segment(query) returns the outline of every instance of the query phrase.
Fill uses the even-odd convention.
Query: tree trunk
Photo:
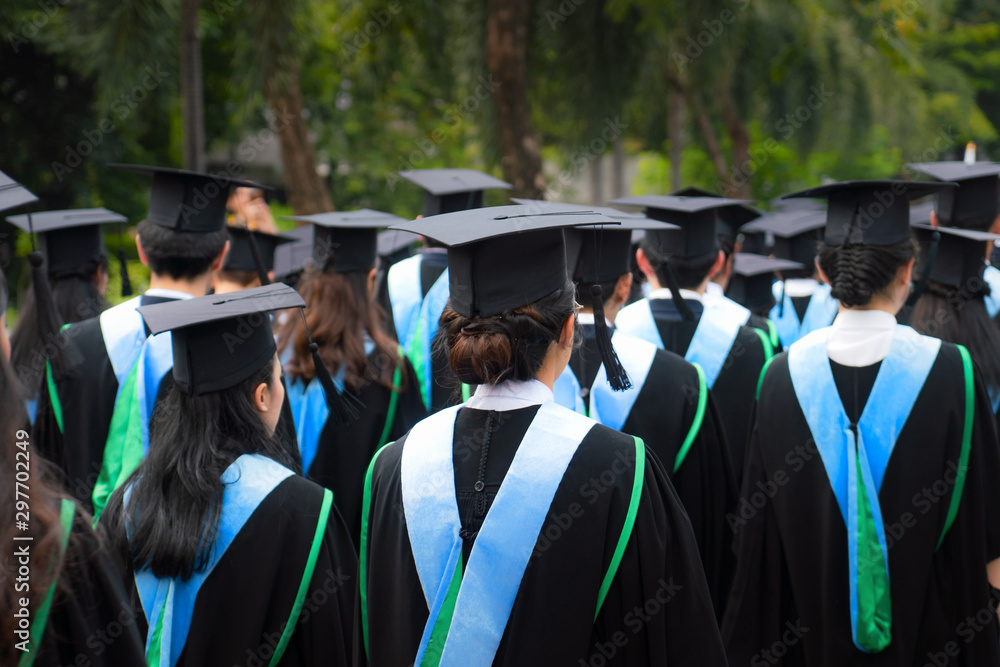
[[[181,0],[181,50],[180,54],[183,140],[183,168],[198,171],[205,171],[205,160],[204,156],[205,136],[203,107],[202,72],[198,31],[199,12],[201,0]]]
[[[672,86],[669,91],[668,102],[668,125],[669,157],[671,169],[671,191],[677,191],[682,187],[681,176],[683,118],[685,100],[682,89]]]
[[[594,205],[599,205],[603,203],[603,194],[604,184],[602,158],[598,156],[590,164],[590,203]]]
[[[740,115],[730,92],[724,96],[723,109],[723,119],[732,143],[731,153],[733,170],[736,175],[733,185],[732,196],[745,199],[751,199],[752,188],[750,180],[760,165],[751,165],[749,156],[750,138],[748,128]]]
[[[496,117],[497,134],[504,176],[513,186],[511,196],[530,198],[541,198],[545,188],[539,139],[532,124],[527,96],[527,48],[531,11],[531,0],[489,0],[487,26],[487,65],[491,75]]]
[[[626,195],[625,184],[624,163],[625,159],[623,142],[621,136],[616,135],[613,141],[613,198],[617,199]]]
[[[735,185],[730,177],[726,160],[710,118],[702,105],[695,95],[692,95],[689,100],[706,144],[709,154],[712,159],[719,181],[719,190],[724,196],[729,197],[733,195]]]
[[[284,73],[286,83],[281,86],[265,84],[265,94],[269,106],[274,115],[272,128],[279,138],[284,170],[284,177],[289,203],[296,215],[306,215],[327,212],[333,208],[330,196],[323,181],[317,172],[315,155],[309,138],[308,127],[303,116],[303,107],[298,68],[293,71]]]

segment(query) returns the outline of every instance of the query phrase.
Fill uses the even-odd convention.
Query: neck
[[[535,379],[546,385],[550,390],[554,390],[554,385],[557,380],[565,369],[569,360],[569,354],[562,354],[562,350],[557,340],[551,344],[548,352],[541,366],[535,375]]]
[[[862,306],[854,306],[850,307],[840,306],[839,312],[852,311],[883,311],[895,317],[902,304],[898,304],[892,300],[882,295],[874,295],[869,303]]]
[[[211,271],[191,279],[175,279],[169,276],[155,273],[151,274],[149,287],[152,289],[164,289],[182,292],[198,297],[206,295],[212,283],[213,276]]]

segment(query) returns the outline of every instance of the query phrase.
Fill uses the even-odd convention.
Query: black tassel
[[[782,282],[781,297],[781,301],[779,305],[779,318],[783,316],[785,302],[786,290],[786,282],[783,278]]]
[[[119,247],[118,252],[118,259],[120,263],[121,281],[122,281],[121,290],[121,295],[124,297],[132,296],[133,290],[127,268],[126,254],[123,247]]]
[[[600,284],[591,285],[591,291],[595,322],[595,335],[598,348],[605,370],[608,381],[614,391],[623,391],[632,387],[632,383],[621,363],[613,346],[604,313],[604,301],[603,290]]]
[[[43,348],[56,350],[48,359],[52,367],[53,377],[57,380],[68,377],[82,362],[83,358],[72,337],[61,332],[62,322],[55,305],[42,254],[36,250],[30,253],[28,257],[31,268],[31,273],[36,302],[39,333]]]
[[[328,370],[320,357],[318,344],[312,340],[303,309],[298,309],[309,341],[309,348],[313,360],[316,376],[323,387],[329,412],[328,421],[336,427],[349,425],[357,420],[364,405],[346,386],[342,392],[338,390]]]
[[[927,286],[938,251],[941,234],[935,230],[932,234],[927,259],[922,276],[916,284],[906,302],[907,306],[913,307],[923,293]]]
[[[693,312],[690,307],[680,294],[680,289],[669,263],[665,261],[663,265],[668,283],[668,288],[670,289],[673,301],[684,320],[689,321],[694,321],[695,319]]]
[[[261,254],[253,232],[245,227],[249,241],[249,246],[257,273],[262,286],[270,284],[268,273],[263,262]]]

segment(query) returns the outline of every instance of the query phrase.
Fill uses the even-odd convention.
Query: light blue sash
[[[329,409],[323,387],[317,379],[313,378],[307,385],[301,379],[297,379],[287,385],[287,398],[293,417],[303,468],[303,475],[307,475],[318,450],[319,439],[329,416]]]
[[[172,343],[171,332],[167,331],[149,338],[143,344],[138,358],[137,381],[136,386],[138,397],[143,453],[144,457],[148,452],[149,446],[149,428],[159,388],[166,373],[172,369],[173,365]]]
[[[740,329],[746,321],[741,312],[731,308],[709,307],[704,310],[684,357],[688,361],[698,365],[704,370],[707,386],[711,389],[723,368]]]
[[[492,664],[527,565],[557,489],[577,448],[596,423],[553,403],[541,404],[521,443],[474,544],[461,584],[440,663],[441,667]],[[454,480],[453,453],[454,423],[461,405],[441,411],[417,424],[405,439],[401,463],[401,483],[405,518],[415,565],[430,613],[415,661],[420,665],[461,556],[463,543]]]
[[[991,318],[996,317],[1000,310],[1000,269],[992,266],[987,266],[982,277],[989,286],[992,294],[983,298],[987,311]]]
[[[182,653],[189,631],[194,608],[199,590],[250,517],[267,496],[283,481],[294,473],[269,458],[256,454],[241,455],[221,476],[225,486],[218,532],[206,568],[186,581],[179,579],[157,579],[150,570],[138,570],[135,575],[136,586],[149,627],[146,649],[148,653],[158,619],[163,614],[163,628],[160,640],[160,666],[173,667]],[[130,489],[126,489],[125,501],[127,505]]]
[[[557,404],[568,409],[572,410],[578,414],[586,415],[586,407],[582,398],[581,393],[582,388],[577,378],[568,364],[560,376],[556,380],[553,387],[554,400]]]
[[[141,316],[136,309],[141,305],[141,297],[137,297],[106,310],[100,314],[99,321],[106,350],[118,383],[119,395],[127,377],[139,357],[142,345],[146,338],[146,330]],[[116,402],[120,396],[116,395]]]
[[[416,319],[413,333],[408,350],[411,363],[421,368],[414,369],[422,376],[421,392],[426,407],[431,408],[432,388],[434,379],[431,352],[431,346],[437,330],[439,321],[450,296],[449,273],[446,268],[429,290],[421,305]]]
[[[827,352],[828,329],[821,329],[809,334],[790,348],[788,362],[793,388],[818,449],[847,528],[852,630],[855,645],[866,651],[858,642],[858,483],[863,484],[874,521],[887,578],[888,574],[888,554],[878,494],[896,441],[922,389],[940,349],[940,340],[919,335],[909,327],[897,325],[890,351],[880,366],[877,377],[858,424],[856,438],[839,396]],[[863,479],[857,480],[859,468]]]
[[[622,309],[615,318],[615,330],[649,342],[661,349],[665,348],[653,318],[648,299],[642,299]]]
[[[387,285],[398,342],[405,348],[409,345],[411,335],[415,326],[416,317],[421,307],[422,297],[420,278],[421,256],[417,255],[400,261],[390,267],[387,276]]]
[[[769,313],[769,317],[775,324],[782,346],[786,349],[799,339],[815,330],[829,326],[835,317],[839,308],[839,302],[831,296],[831,289],[829,285],[821,284],[811,296],[801,324],[791,298],[785,293],[783,313],[780,305],[775,305]],[[780,300],[782,296],[780,282],[775,282],[773,289],[776,300]]]
[[[632,380],[632,387],[623,391],[614,391],[608,382],[604,365],[599,368],[590,396],[590,416],[597,421],[616,430],[621,430],[631,412],[635,402],[646,381],[657,351],[657,346],[645,340],[616,331],[612,339],[612,343],[622,365]]]
[[[746,325],[752,314],[750,310],[726,296],[719,298],[707,300],[704,304],[706,310],[715,310],[725,314],[725,319],[731,319],[738,320],[741,325]]]

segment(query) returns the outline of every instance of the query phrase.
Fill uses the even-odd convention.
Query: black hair
[[[32,395],[39,389],[46,364],[46,345],[52,341],[44,341],[39,331],[36,301],[33,288],[29,288],[19,311],[18,322],[11,335],[11,364],[24,386]],[[63,324],[74,323],[95,317],[110,306],[109,302],[101,295],[92,277],[94,272],[104,265],[96,261],[89,264],[79,272],[59,278],[53,278],[51,284],[54,305]]]
[[[217,278],[226,282],[237,284],[244,288],[248,288],[257,280],[259,280],[259,275],[256,271],[252,271],[231,269],[221,269],[215,273]]]
[[[984,382],[993,391],[1000,391],[1000,336],[1000,331],[986,310],[983,298],[989,291],[989,287],[983,282],[965,287],[944,285],[935,281],[928,281],[925,289],[915,305],[911,318],[911,326],[920,333],[965,346],[981,371]]]
[[[143,220],[137,226],[138,235],[152,272],[158,274],[167,275],[176,280],[195,278],[208,272],[212,264],[224,248],[229,236],[226,227],[216,232],[187,232],[177,231]]]
[[[824,243],[820,246],[819,264],[832,286],[831,295],[846,307],[864,306],[870,302],[873,296],[885,290],[891,283],[900,267],[917,256],[918,247],[912,237],[894,244],[883,246],[856,244],[833,246]]]
[[[718,248],[710,253],[701,257],[690,259],[671,256],[665,257],[644,238],[640,244],[650,263],[662,287],[668,287],[671,282],[667,273],[667,264],[672,272],[680,289],[694,289],[699,287],[709,275],[718,258]]]
[[[596,305],[594,299],[592,288],[595,284],[602,288],[602,292],[605,302],[613,297],[615,290],[621,277],[609,281],[598,283],[590,283],[582,282],[576,283],[576,299],[579,304],[586,308],[594,309]]]
[[[261,383],[272,386],[273,364],[267,363],[252,376],[234,387],[201,395],[187,395],[174,384],[156,406],[150,425],[150,443],[148,455],[123,485],[113,493],[102,518],[125,561],[135,569],[150,568],[156,577],[186,579],[205,568],[218,531],[224,485],[220,477],[230,464],[243,454],[259,453],[297,472],[301,469],[289,448],[277,434],[271,434],[253,403],[253,391]],[[123,508],[124,490],[131,487],[128,509]],[[129,526],[131,538],[126,537],[125,523]]]
[[[472,384],[497,384],[508,380],[525,381],[532,379],[543,363],[552,342],[559,340],[563,322],[575,313],[575,285],[568,281],[562,288],[532,303],[489,317],[475,316],[469,319],[446,306],[441,318],[439,335],[434,343],[444,346],[451,367],[461,382]],[[581,339],[577,334],[574,341]]]

